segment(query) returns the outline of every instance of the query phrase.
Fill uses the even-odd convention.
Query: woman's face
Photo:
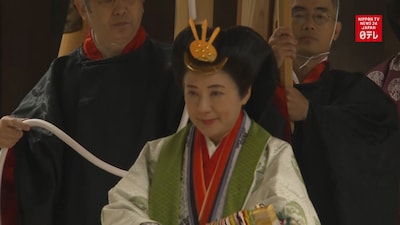
[[[234,126],[244,104],[246,104],[250,96],[250,89],[243,98],[239,94],[239,90],[235,82],[226,72],[220,70],[211,75],[206,75],[188,71],[183,78],[183,83],[185,100],[189,116],[194,125],[207,137],[217,144],[229,133]]]

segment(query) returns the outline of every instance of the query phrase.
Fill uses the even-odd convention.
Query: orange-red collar
[[[302,84],[315,82],[315,81],[319,80],[320,77],[322,73],[325,69],[328,63],[327,61],[323,61],[314,67],[303,81],[301,82]]]
[[[96,46],[93,39],[91,32],[89,32],[89,33],[85,40],[84,39],[83,47],[83,51],[85,55],[85,56],[91,60],[96,60],[103,59],[103,56]],[[146,33],[143,27],[141,26],[140,26],[134,38],[126,45],[121,54],[124,54],[132,51],[140,47],[144,42],[146,38]]]
[[[244,114],[241,112],[233,128],[227,136],[225,136],[219,145],[211,160],[216,162],[213,163],[209,162],[206,165],[204,159],[209,157],[204,135],[196,128],[194,144],[193,171],[194,193],[199,219],[199,224],[202,225],[206,224],[211,214],[224,174],[226,165],[228,161],[238,133],[240,129]],[[212,166],[211,170],[203,167],[205,166]]]

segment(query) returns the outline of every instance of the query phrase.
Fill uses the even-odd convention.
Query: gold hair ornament
[[[200,61],[207,62],[214,62],[217,56],[217,52],[212,43],[220,32],[220,28],[216,27],[208,41],[206,41],[207,25],[207,20],[202,21],[202,31],[201,38],[200,40],[195,27],[194,21],[190,18],[189,22],[193,35],[195,39],[190,45],[190,51],[193,57],[196,59]]]
[[[184,55],[184,60],[186,65],[188,69],[192,71],[197,72],[207,73],[214,72],[220,69],[224,66],[228,59],[226,58],[222,59],[218,64],[206,64],[208,63],[212,63],[216,60],[217,56],[217,52],[215,48],[212,44],[215,39],[220,32],[220,28],[216,27],[213,32],[208,41],[206,41],[207,28],[208,24],[206,19],[202,23],[202,29],[201,38],[200,40],[193,20],[189,18],[189,23],[194,39],[191,43],[189,47],[190,53],[192,57],[196,60],[190,58],[186,52]],[[196,62],[197,59],[200,62]]]

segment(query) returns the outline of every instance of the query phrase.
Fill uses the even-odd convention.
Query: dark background
[[[62,34],[63,24],[68,4],[67,0],[45,0],[37,1],[5,0],[0,3],[0,96],[0,116],[10,114],[22,98],[33,86],[48,68],[52,60],[57,56]],[[343,24],[342,33],[338,40],[334,42],[330,59],[334,68],[365,72],[400,49],[400,44],[390,29],[385,16],[385,2],[373,0],[351,1],[341,1],[340,19]],[[145,4],[145,12],[143,23],[148,33],[155,38],[167,42],[173,42],[175,0],[148,0]],[[356,43],[354,35],[355,26],[354,19],[356,14],[383,14],[383,43]],[[224,27],[236,24],[237,0],[215,0],[214,11],[214,24]]]

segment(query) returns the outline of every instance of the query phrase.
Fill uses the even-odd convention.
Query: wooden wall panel
[[[189,14],[189,7],[188,0],[176,0],[175,7],[175,21],[174,36],[175,36],[181,31],[188,26]],[[196,18],[191,18],[195,20],[195,23],[201,23],[206,18],[209,26],[213,26],[213,24],[214,0],[197,0],[195,1],[196,5]]]
[[[272,31],[272,24],[274,5],[274,0],[238,0],[237,20],[237,24],[251,27],[263,36],[267,40],[270,35]]]

